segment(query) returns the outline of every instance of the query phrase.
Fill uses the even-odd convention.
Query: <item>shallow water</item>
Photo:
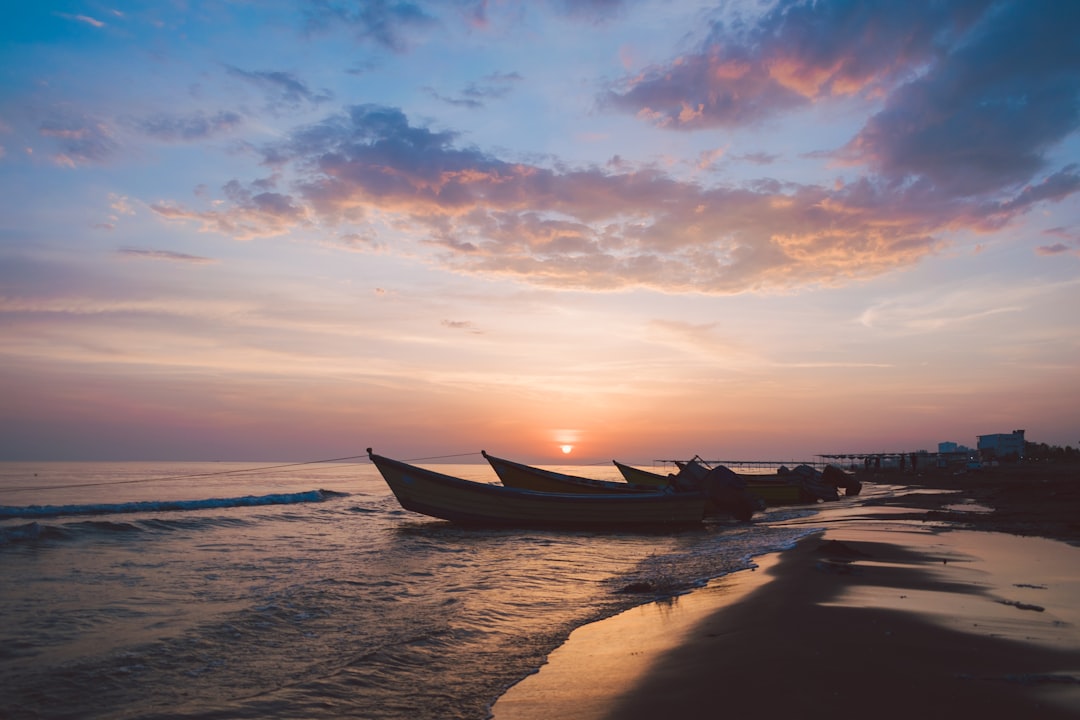
[[[370,463],[266,468],[232,463],[25,463],[0,465],[0,660],[0,716],[7,718],[484,718],[500,692],[538,668],[574,627],[663,596],[677,594],[720,575],[749,567],[754,556],[788,546],[810,531],[800,527],[771,527],[767,521],[813,512],[805,507],[764,514],[751,524],[713,523],[697,529],[661,534],[466,529],[402,510]],[[487,465],[431,466],[469,479],[494,480]],[[650,594],[622,592],[634,583],[648,583]],[[591,467],[573,469],[577,474],[604,477]]]

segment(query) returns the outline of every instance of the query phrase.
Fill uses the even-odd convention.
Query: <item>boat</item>
[[[813,503],[820,501],[835,501],[839,499],[838,488],[843,488],[846,495],[858,495],[863,485],[858,479],[834,465],[828,465],[822,470],[818,470],[807,464],[801,464],[792,469],[781,466],[773,476],[741,475],[749,491],[759,496],[768,491],[782,494],[794,502]],[[710,470],[709,464],[697,456],[689,461],[676,463],[680,470],[674,482],[692,487],[709,473],[724,466],[720,464]],[[800,500],[794,501],[797,491]]]
[[[369,447],[368,455],[403,508],[410,511],[464,525],[517,527],[656,528],[687,526],[701,523],[705,515],[706,497],[704,493],[563,493],[541,492],[472,481],[440,473],[375,454]]]
[[[778,471],[778,476],[796,478],[810,500],[816,502],[817,500],[834,501],[839,499],[839,489],[843,488],[847,496],[857,495],[861,492],[862,484],[855,476],[845,472],[837,466],[830,464],[820,471],[808,465],[802,464],[790,470],[782,466]]]
[[[796,504],[811,502],[812,499],[799,483],[777,476],[763,476],[747,474],[737,474],[745,482],[747,491],[768,506]],[[710,468],[697,458],[678,464],[679,474],[663,475],[612,460],[627,482],[642,485],[652,483],[657,485],[676,483],[685,478],[684,482],[692,483],[703,478]]]
[[[653,485],[644,485],[627,482],[598,480],[544,469],[493,456],[482,449],[481,453],[495,471],[504,486],[547,492],[596,493],[649,493],[662,492],[663,488]]]
[[[616,460],[612,460],[614,464],[627,482],[640,485],[662,486],[666,486],[671,484],[674,474],[670,475],[663,475],[621,463]]]
[[[614,493],[627,494],[663,492],[673,494],[704,494],[706,498],[706,515],[729,514],[740,520],[747,521],[760,506],[757,499],[748,494],[741,479],[723,466],[715,469],[699,466],[692,471],[682,472],[663,488],[626,482],[596,480],[552,471],[492,456],[482,450],[482,455],[487,459],[505,486],[545,492],[573,492],[585,494]]]

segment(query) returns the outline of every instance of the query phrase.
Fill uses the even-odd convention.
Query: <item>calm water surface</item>
[[[809,529],[770,527],[769,521],[812,512],[805,508],[762,514],[749,524],[720,523],[665,534],[465,529],[403,510],[367,461],[279,468],[229,463],[0,463],[0,718],[486,718],[491,704],[506,688],[537,669],[573,628],[642,603],[688,590],[711,578],[750,566],[753,556],[790,546]],[[495,481],[488,465],[428,466],[469,479]],[[561,469],[590,477],[614,479],[614,473],[594,466]],[[642,581],[655,590],[646,594],[624,592]]]

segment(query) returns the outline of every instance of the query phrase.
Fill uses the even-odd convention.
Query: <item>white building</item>
[[[1024,457],[1025,431],[1021,429],[1008,434],[978,435],[978,450],[985,459],[1000,459],[1015,457],[1019,459]]]

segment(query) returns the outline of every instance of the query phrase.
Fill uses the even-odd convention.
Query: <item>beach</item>
[[[946,471],[862,478],[904,486],[890,498],[834,508],[823,505],[820,514],[783,523],[821,528],[788,550],[756,558],[757,569],[732,573],[686,596],[644,606],[578,629],[538,672],[513,687],[493,705],[494,720],[535,720],[552,717],[582,720],[713,717],[1013,717],[1074,718],[1080,716],[1080,488],[1076,469],[1013,466],[960,474]]]

